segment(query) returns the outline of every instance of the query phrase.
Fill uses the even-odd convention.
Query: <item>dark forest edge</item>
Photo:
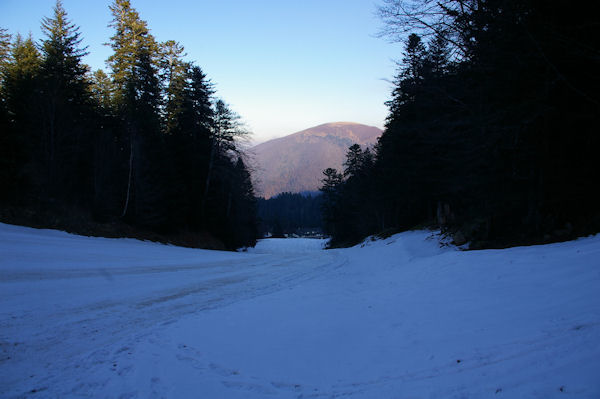
[[[269,237],[278,238],[298,236],[299,237],[321,237],[323,233],[322,222],[322,197],[319,192],[314,192],[294,193],[284,192],[268,199],[259,198],[257,204],[259,224],[259,232],[262,237]]]
[[[197,247],[228,249],[254,245],[257,237],[256,200],[240,142],[248,133],[237,116],[215,93],[213,86],[199,67],[183,60],[184,48],[175,41],[157,42],[128,0],[115,0],[111,5],[113,35],[108,42],[114,53],[107,60],[109,73],[99,70],[93,72],[81,61],[86,52],[78,26],[70,21],[60,1],[56,3],[53,16],[42,20],[43,39],[36,44],[31,37],[11,36],[3,28],[0,39],[1,101],[0,106],[0,218],[3,222],[62,229],[75,233],[113,237],[134,237]]]
[[[386,234],[415,228],[432,227],[452,236],[456,244],[470,243],[470,248],[492,248],[559,241],[598,232],[600,228],[600,208],[595,194],[600,177],[598,160],[600,104],[599,20],[596,15],[557,2],[493,0],[385,0],[379,12],[385,24],[384,36],[405,43],[404,57],[396,77],[385,130],[373,154],[366,154],[357,146],[350,147],[344,171],[324,170],[323,188],[324,230],[332,236],[331,246],[345,246],[356,244],[369,235]]]

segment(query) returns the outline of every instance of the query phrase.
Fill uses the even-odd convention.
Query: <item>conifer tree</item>
[[[172,163],[174,170],[171,186],[170,201],[173,205],[171,218],[192,229],[197,230],[202,226],[201,212],[201,204],[203,204],[203,189],[208,171],[208,167],[211,148],[210,143],[213,111],[211,101],[213,90],[211,85],[199,67],[188,64],[184,64],[187,68],[183,71],[171,87],[171,97],[166,108],[166,136],[173,159]]]
[[[0,68],[4,68],[9,61],[10,56],[11,40],[11,36],[8,32],[8,30],[4,28],[0,28]]]
[[[384,0],[380,12],[386,26],[384,34],[406,42],[405,53],[396,78],[385,131],[379,141],[371,173],[372,189],[366,192],[360,179],[351,178],[340,185],[338,202],[344,211],[334,214],[334,240],[343,241],[348,231],[358,232],[365,220],[349,212],[359,197],[381,210],[376,227],[403,229],[436,221],[448,232],[461,231],[461,235],[484,246],[555,239],[566,231],[593,232],[600,228],[600,214],[591,194],[600,173],[593,148],[597,148],[600,135],[596,134],[600,109],[597,90],[598,65],[595,17],[565,8],[551,2],[514,1],[410,0]],[[348,220],[355,220],[349,225],[342,224]]]
[[[324,178],[322,180],[323,186],[319,189],[323,194],[322,210],[323,220],[323,225],[325,233],[335,237],[338,232],[336,226],[337,222],[339,221],[340,205],[340,201],[342,194],[343,175],[333,168],[328,168],[323,171]]]
[[[128,192],[128,196],[124,207],[123,216],[127,214],[129,206],[129,195],[133,194],[131,217],[138,222],[148,226],[158,226],[165,222],[164,195],[163,181],[168,179],[168,172],[160,168],[168,166],[164,159],[166,155],[163,138],[160,129],[160,106],[161,100],[160,83],[150,54],[146,51],[140,51],[131,78],[127,83],[126,112],[126,127],[129,133],[130,150]]]
[[[36,79],[39,77],[41,61],[41,56],[30,35],[27,39],[23,39],[21,35],[17,34],[11,48],[10,56],[7,63],[3,69],[3,84],[4,96],[7,103],[7,107],[17,120],[12,120],[16,123],[19,118],[27,119],[19,113],[27,106],[27,102],[31,99],[24,99],[23,97],[33,95],[33,91],[37,85]]]
[[[230,225],[231,245],[233,247],[251,246],[255,245],[258,233],[256,215],[256,200],[250,174],[247,169],[241,157],[238,157],[232,172],[233,172],[230,191],[228,197],[226,215],[226,219]]]
[[[223,175],[226,170],[227,161],[230,156],[240,153],[237,145],[239,140],[244,138],[249,134],[242,126],[239,115],[232,111],[222,99],[218,99],[215,103],[210,136],[210,154],[208,160],[208,168],[206,177],[204,193],[202,205],[202,214],[206,215],[206,203],[210,194],[211,186],[214,176]]]
[[[181,126],[178,126],[181,120],[180,115],[184,111],[185,91],[188,83],[187,79],[188,75],[187,73],[191,65],[183,61],[184,49],[180,44],[172,40],[170,40],[160,45],[161,57],[161,68],[166,87],[165,110],[165,129],[167,134],[176,134],[177,130],[181,130]]]
[[[0,165],[0,186],[4,187],[5,194],[0,196],[0,204],[11,195],[7,193],[14,193],[14,189],[13,184],[15,180],[13,175],[16,168],[16,160],[13,158],[16,144],[14,134],[10,131],[9,118],[4,89],[4,81],[7,67],[10,59],[11,37],[4,28],[0,28],[0,149],[0,158],[2,159]]]
[[[212,106],[212,96],[216,93],[212,84],[199,66],[192,66],[188,73],[189,86],[188,91],[188,97],[190,104],[195,116],[194,121],[195,130],[194,131],[194,136],[208,138],[208,133],[213,123],[214,112]]]
[[[38,93],[41,57],[31,37],[24,39],[18,33],[12,45],[8,62],[3,66],[2,87],[2,93],[3,101],[6,112],[5,128],[1,132],[0,160],[1,164],[0,173],[3,190],[2,200],[15,203],[30,204],[32,188],[40,185],[40,176],[34,173],[36,159],[41,156],[39,146],[40,139],[39,132],[41,127],[38,119],[40,109],[40,105]]]
[[[257,234],[256,202],[248,168],[243,160],[240,142],[247,134],[238,116],[221,100],[213,100],[214,88],[199,67],[184,60],[183,46],[173,40],[158,45],[146,25],[128,0],[114,0],[110,7],[114,32],[109,43],[114,52],[107,60],[108,74],[101,70],[91,73],[82,61],[86,53],[78,27],[70,21],[62,3],[58,0],[51,16],[42,21],[43,38],[37,49],[32,39],[24,39],[18,35],[12,45],[5,29],[0,30],[0,174],[0,205],[26,209],[30,222],[48,226],[78,230],[82,228],[81,220],[91,214],[96,222],[128,223],[135,231],[140,228],[163,234],[198,232],[218,239],[228,248],[253,244]]]
[[[132,8],[129,0],[115,0],[109,7],[113,18],[109,26],[115,30],[114,34],[110,39],[110,45],[114,53],[108,58],[107,63],[111,70],[111,77],[115,86],[116,103],[121,106],[127,91],[127,84],[131,79],[142,52],[146,53],[155,68],[158,57],[158,46],[153,36],[151,35],[146,22],[142,20],[136,10]]]
[[[13,172],[15,167],[15,161],[10,159],[10,155],[3,152],[14,152],[13,136],[9,130],[8,117],[8,110],[6,104],[4,89],[4,77],[9,60],[10,54],[10,36],[5,28],[0,28],[0,149],[0,157],[2,160],[0,164],[0,170],[4,171],[0,173],[0,185],[7,190],[11,190],[9,189],[11,179],[10,172]],[[4,196],[0,196],[0,204],[1,204],[8,194],[4,194]]]
[[[93,145],[94,149],[93,181],[94,187],[93,214],[96,220],[101,221],[109,220],[122,212],[123,206],[122,200],[124,189],[122,185],[124,172],[123,152],[122,148],[125,144],[124,135],[122,131],[123,125],[118,118],[118,114],[114,102],[114,86],[110,78],[103,70],[99,69],[93,72],[90,89],[96,110],[93,129],[94,137]]]
[[[93,72],[91,86],[91,90],[93,97],[98,105],[103,109],[104,113],[111,111],[112,105],[112,94],[114,90],[113,87],[112,82],[109,77],[102,69],[99,69]]]
[[[357,176],[362,167],[363,159],[363,153],[362,149],[359,144],[354,144],[350,146],[346,155],[346,159],[344,162],[344,171],[343,173],[344,177],[348,179],[352,177]]]
[[[110,45],[113,51],[107,62],[111,70],[111,76],[114,88],[114,102],[125,132],[123,140],[128,147],[126,188],[122,216],[128,216],[133,220],[145,219],[145,224],[156,225],[163,222],[162,212],[155,208],[160,202],[160,182],[155,180],[157,168],[162,166],[154,162],[161,157],[160,121],[161,97],[161,83],[158,76],[159,60],[158,44],[150,33],[146,22],[140,19],[139,15],[128,0],[115,0],[109,8],[114,18],[110,25],[116,32],[111,38]]]
[[[85,193],[90,171],[88,161],[90,157],[91,141],[85,124],[91,108],[87,68],[82,62],[82,57],[87,54],[86,49],[81,47],[82,39],[77,26],[70,22],[61,1],[57,0],[52,17],[45,17],[42,22],[42,30],[46,37],[42,42],[41,89],[41,97],[44,132],[43,137],[44,169],[49,174],[46,179],[47,191],[53,199],[64,196],[80,198],[90,193]]]
[[[11,46],[11,36],[6,28],[0,28],[0,108],[2,128],[6,129],[7,117],[7,113],[5,101],[4,94],[2,90],[4,82],[4,77],[6,72],[6,68],[8,65],[10,60]]]

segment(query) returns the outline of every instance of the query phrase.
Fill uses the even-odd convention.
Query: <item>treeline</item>
[[[301,234],[322,233],[322,222],[321,215],[322,197],[318,193],[291,193],[285,192],[269,199],[259,198],[257,203],[259,223],[259,230],[262,236],[269,234],[275,237],[282,237],[286,234]]]
[[[113,35],[108,42],[114,53],[107,59],[108,73],[98,69],[92,73],[82,60],[86,52],[78,26],[71,22],[59,0],[52,16],[43,20],[42,29],[45,37],[36,44],[31,37],[11,37],[5,29],[1,31],[0,174],[2,218],[6,221],[18,221],[44,226],[83,230],[95,223],[114,226],[116,230],[153,232],[166,237],[188,237],[187,245],[208,245],[232,248],[254,244],[257,234],[256,203],[249,173],[238,141],[247,134],[237,115],[220,99],[216,98],[213,86],[198,66],[184,60],[184,48],[175,41],[159,42],[152,36],[147,25],[127,0],[115,0],[111,5]]]
[[[599,36],[600,21],[594,14],[553,2],[494,0],[457,0],[429,1],[386,0],[380,10],[386,28],[384,33],[395,39],[406,38],[404,55],[395,81],[385,130],[378,143],[374,157],[351,147],[343,176],[336,170],[326,170],[323,191],[325,195],[324,215],[326,230],[333,236],[332,245],[352,244],[373,233],[404,230],[419,226],[435,225],[452,234],[456,243],[471,242],[471,247],[493,247],[560,240],[600,231],[600,211],[595,194],[600,177],[600,166],[598,162],[600,105],[598,91],[600,77]]]

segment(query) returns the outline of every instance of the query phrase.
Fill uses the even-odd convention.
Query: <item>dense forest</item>
[[[600,176],[598,160],[600,105],[599,20],[595,15],[553,2],[502,0],[384,0],[378,11],[385,27],[382,36],[405,43],[394,85],[384,132],[372,153],[356,145],[349,148],[344,170],[325,169],[321,197],[311,198],[288,194],[260,203],[261,232],[282,233],[322,226],[334,246],[355,244],[370,234],[384,234],[418,227],[435,226],[453,237],[456,244],[471,243],[471,248],[496,247],[561,240],[600,231],[600,210],[594,195]],[[59,0],[52,15],[42,21],[43,38],[39,41],[0,29],[0,221],[62,229],[87,234],[142,237],[193,246],[231,248],[252,245],[259,233],[259,217],[249,170],[239,142],[248,134],[239,118],[216,93],[213,85],[199,66],[186,60],[183,46],[175,41],[158,42],[128,0],[115,0],[110,6],[113,34],[108,43],[113,51],[107,62],[108,71],[92,70],[82,62],[86,52],[78,26],[71,21]],[[322,209],[322,219],[316,216],[316,206]]]
[[[598,92],[600,75],[599,18],[594,14],[553,1],[515,0],[385,0],[378,12],[386,25],[382,35],[405,44],[405,49],[394,84],[385,129],[374,154],[366,154],[356,147],[350,148],[344,171],[326,169],[323,183],[325,229],[333,236],[332,245],[350,245],[371,234],[397,231],[426,226],[436,226],[452,236],[456,244],[471,243],[471,248],[494,247],[562,240],[600,231],[600,211],[595,194],[600,176],[600,166],[598,162],[600,103]]]
[[[322,220],[321,216],[322,198],[318,193],[292,193],[284,192],[268,199],[259,198],[257,204],[259,223],[259,231],[262,236],[270,235],[274,237],[282,237],[295,234],[300,236],[313,235],[318,235],[322,233]]]
[[[1,99],[0,104],[0,217],[2,221],[45,227],[57,227],[81,233],[115,236],[126,235],[163,240],[193,246],[232,248],[254,244],[257,234],[256,202],[250,177],[239,142],[247,133],[238,116],[215,93],[214,88],[199,66],[186,61],[183,47],[176,41],[158,42],[128,0],[115,0],[111,5],[113,35],[108,42],[114,53],[107,60],[108,72],[92,70],[81,61],[86,54],[78,26],[71,21],[59,0],[52,16],[42,20],[43,39],[39,42],[2,30],[0,40]]]

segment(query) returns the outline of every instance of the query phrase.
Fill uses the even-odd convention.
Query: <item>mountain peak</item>
[[[347,122],[341,121],[339,122],[331,122],[322,124],[315,127],[315,128],[328,127],[334,127],[332,128],[339,127],[355,126],[357,125],[366,126],[355,122]]]
[[[255,185],[257,194],[268,198],[282,192],[316,191],[321,185],[322,171],[329,167],[341,169],[349,146],[356,143],[365,147],[374,145],[382,131],[376,127],[350,122],[334,122],[323,124],[291,134],[287,136],[267,141],[252,148],[251,152],[255,155],[256,180]]]

